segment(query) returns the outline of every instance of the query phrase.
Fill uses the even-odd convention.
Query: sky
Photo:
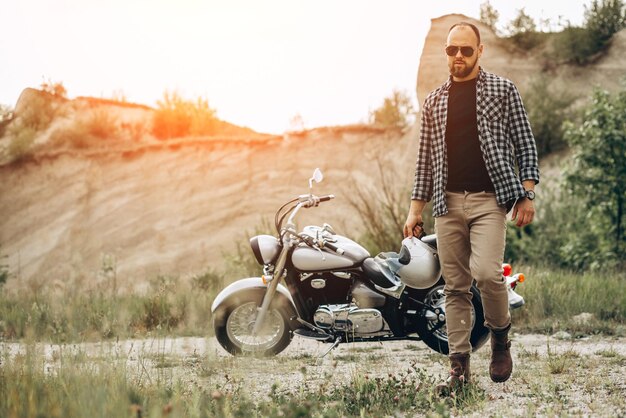
[[[62,82],[70,97],[87,96],[110,98],[124,96],[128,101],[155,106],[166,90],[175,91],[187,99],[206,98],[221,119],[262,132],[280,134],[289,129],[295,116],[299,115],[305,128],[366,122],[371,110],[377,108],[394,89],[406,92],[414,99],[419,59],[431,18],[457,12],[478,19],[481,0],[309,0],[22,0],[16,1],[2,0],[0,19],[0,104],[14,106],[22,90],[27,87],[38,87],[43,81]],[[522,8],[537,21],[548,18],[553,22],[569,20],[573,24],[582,25],[585,7],[591,1],[491,0],[491,4],[500,14],[499,25],[502,29]]]

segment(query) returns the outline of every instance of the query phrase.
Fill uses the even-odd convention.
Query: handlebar
[[[332,243],[324,239],[316,239],[308,235],[304,234],[299,234],[298,236],[300,240],[307,244],[308,246],[313,247],[317,247],[318,249],[327,248],[341,256],[346,252]]]
[[[324,242],[324,247],[328,248],[336,253],[340,255],[342,255],[346,252],[344,250],[329,242]]]

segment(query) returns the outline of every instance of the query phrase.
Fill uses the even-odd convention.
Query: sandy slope
[[[409,185],[413,155],[410,137],[367,128],[322,130],[291,138],[273,137],[242,144],[234,140],[185,141],[175,146],[138,146],[128,150],[110,149],[88,156],[75,151],[30,163],[0,167],[0,241],[13,271],[26,278],[35,276],[59,280],[74,274],[94,272],[100,268],[102,255],[113,255],[117,261],[118,275],[138,280],[161,273],[172,274],[200,271],[210,265],[219,266],[222,252],[233,248],[235,240],[245,243],[244,231],[253,231],[263,218],[270,219],[280,204],[308,190],[308,179],[315,167],[321,167],[327,179],[314,189],[318,194],[335,193],[338,199],[302,218],[304,222],[329,222],[348,235],[355,236],[362,228],[351,215],[344,196],[354,184],[374,181],[376,161],[381,160],[385,167],[393,167],[405,175],[397,181]]]

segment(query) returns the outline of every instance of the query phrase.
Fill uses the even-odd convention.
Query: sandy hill
[[[104,258],[114,258],[119,278],[129,283],[139,282],[158,274],[184,274],[221,266],[223,252],[232,250],[238,241],[246,251],[245,232],[251,232],[263,219],[270,220],[278,206],[292,197],[307,192],[309,177],[316,166],[323,170],[326,179],[314,189],[319,194],[334,193],[338,199],[321,208],[309,211],[301,220],[301,224],[329,222],[341,233],[356,239],[366,227],[354,215],[347,198],[359,187],[375,184],[380,181],[379,164],[385,174],[393,177],[398,187],[411,188],[418,127],[405,134],[366,126],[323,128],[281,136],[265,135],[224,123],[221,136],[162,141],[146,138],[137,131],[154,110],[145,107],[81,98],[59,104],[66,109],[35,141],[38,151],[32,159],[0,165],[0,253],[5,255],[14,281],[37,280],[62,280],[80,275],[90,278],[102,268]],[[562,67],[554,70],[555,81],[586,93],[594,83],[613,89],[622,75],[626,34],[621,32],[611,49],[598,63],[585,68]],[[450,15],[432,20],[420,63],[417,91],[421,103],[428,92],[445,80],[447,71],[442,49],[449,26],[466,16]],[[481,25],[486,49],[482,64],[487,70],[509,77],[523,88],[541,68],[540,59],[511,51],[485,27]],[[76,121],[100,115],[103,108],[126,128],[116,138],[80,146],[65,146]],[[16,118],[28,111],[29,103],[38,93],[27,91],[16,107]],[[7,146],[9,138],[0,139],[0,149]]]

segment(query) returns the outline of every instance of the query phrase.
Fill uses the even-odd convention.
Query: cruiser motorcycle
[[[372,257],[367,250],[353,240],[336,233],[330,225],[304,227],[301,232],[296,228],[295,219],[300,209],[316,207],[333,199],[333,195],[317,196],[312,193],[313,183],[322,181],[323,175],[317,168],[309,182],[309,194],[301,195],[284,204],[275,214],[276,236],[259,235],[250,239],[252,250],[263,271],[262,276],[241,279],[224,288],[216,297],[211,307],[215,335],[220,345],[231,354],[251,353],[268,356],[280,353],[297,336],[330,343],[330,347],[324,355],[341,343],[404,340],[423,341],[428,347],[442,354],[449,354],[446,327],[444,284],[438,259],[436,235],[425,235],[403,239],[400,253],[384,252]],[[472,287],[472,328],[470,340],[474,351],[488,340],[489,332],[485,326],[480,292],[474,283]],[[504,264],[503,280],[507,283],[510,309],[520,308],[524,303],[524,298],[515,292],[516,286],[525,280],[522,273],[512,274],[511,265]]]

